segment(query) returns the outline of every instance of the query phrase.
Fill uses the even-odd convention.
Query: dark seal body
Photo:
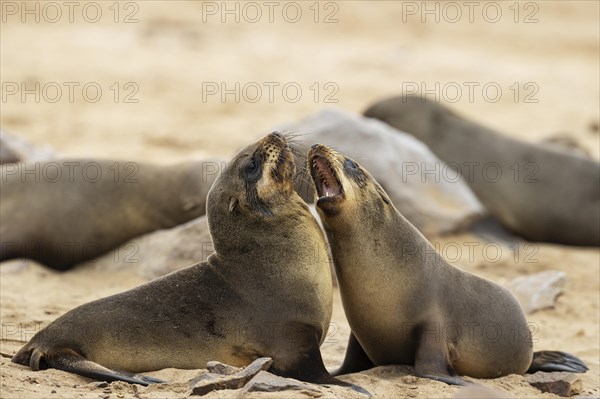
[[[484,205],[505,227],[528,240],[587,246],[600,246],[600,164],[596,161],[544,145],[540,145],[519,141],[505,136],[456,114],[444,106],[417,96],[400,96],[378,102],[365,110],[365,116],[379,119],[422,140],[438,157],[448,164],[457,166],[464,178]]]
[[[2,165],[1,170],[0,211],[0,261],[17,258],[28,258],[58,270],[66,270],[81,262],[95,258],[137,236],[160,229],[172,227],[203,215],[206,211],[206,198],[220,165],[215,161],[193,161],[165,166],[134,162],[84,159],[73,159],[39,162],[30,162]]]

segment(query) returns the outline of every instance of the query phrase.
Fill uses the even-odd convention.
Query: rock
[[[150,280],[169,273],[205,260],[214,252],[206,216],[202,216],[188,222],[169,229],[158,230],[132,239],[118,248],[98,258],[85,263],[82,267],[89,267],[104,270],[113,270],[120,269],[135,270],[140,276]]]
[[[550,270],[530,275],[518,277],[512,280],[507,284],[507,288],[515,295],[526,313],[530,314],[542,309],[553,308],[557,297],[562,293],[566,280],[566,274],[561,271],[554,271]]]
[[[279,131],[302,132],[298,143],[294,144],[301,154],[306,154],[310,146],[315,143],[328,145],[353,158],[368,170],[387,192],[394,204],[406,218],[428,237],[432,237],[463,230],[486,212],[463,179],[430,151],[421,141],[382,122],[336,109],[329,109],[295,123],[291,123],[278,127]],[[313,186],[308,175],[296,183],[296,189],[307,202],[313,202]],[[298,160],[298,170],[305,167],[305,160]]]
[[[263,370],[268,370],[272,363],[272,359],[267,357],[257,359],[249,365],[235,373],[236,374],[226,375],[211,373],[202,374],[199,378],[192,380],[192,385],[190,395],[202,396],[216,390],[233,389],[238,389],[243,387],[257,374]]]
[[[580,376],[577,374],[565,372],[538,372],[527,376],[527,382],[536,388],[543,392],[552,393],[564,397],[568,397],[581,394],[582,390],[582,382]]]
[[[263,357],[257,359],[247,366],[242,369],[236,374],[241,375],[248,375],[253,377],[261,371],[265,371],[269,369],[273,362],[271,358],[267,357]]]
[[[22,161],[43,161],[55,158],[57,155],[51,147],[46,145],[41,147],[36,146],[23,137],[7,133],[7,132],[0,129],[0,164],[21,162]]]
[[[101,382],[93,382],[88,385],[90,385],[97,388],[108,388],[109,386],[108,382],[104,381],[99,381]]]
[[[231,375],[236,373],[240,371],[241,369],[237,367],[232,366],[215,361],[212,361],[207,363],[207,368],[211,373],[225,375]]]
[[[293,390],[299,390],[306,391],[310,396],[323,395],[323,393],[313,385],[289,378],[285,378],[274,375],[265,371],[261,371],[242,389],[242,394],[246,392],[277,392]]]

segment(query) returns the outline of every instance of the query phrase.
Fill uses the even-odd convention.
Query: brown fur
[[[395,208],[383,190],[367,171],[348,158],[324,146],[314,145],[309,155],[312,176],[320,196],[316,204],[329,239],[345,312],[353,333],[341,373],[357,371],[377,365],[396,364],[413,364],[418,375],[454,384],[464,384],[457,374],[480,378],[492,378],[514,373],[521,374],[527,371],[532,361],[532,347],[531,336],[524,314],[515,298],[505,288],[448,264],[418,230],[407,221]],[[339,195],[327,197],[322,194],[328,190]]]

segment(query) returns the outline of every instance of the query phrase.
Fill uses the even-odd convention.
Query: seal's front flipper
[[[288,348],[282,348],[283,357],[277,358],[273,358],[273,364],[269,370],[275,374],[285,377],[297,379],[302,381],[324,385],[336,385],[350,388],[371,398],[371,394],[366,390],[360,386],[342,381],[332,376],[327,370],[324,365],[319,347],[320,342],[317,332],[313,327],[299,323],[295,323],[290,325],[286,332],[291,333],[294,339],[287,342],[295,346]]]
[[[457,376],[451,377],[453,376],[443,376],[417,373],[418,377],[426,378],[446,383],[446,384],[453,385],[463,386],[470,385],[468,382],[461,378]]]
[[[534,352],[532,362],[527,372],[528,373],[534,373],[538,371],[552,372],[553,371],[561,371],[579,373],[585,373],[588,369],[587,365],[580,359],[575,356],[565,352],[557,351],[540,351],[538,352]]]
[[[335,376],[357,372],[369,369],[375,366],[366,353],[352,332],[351,333],[349,339],[345,356],[342,366],[331,374]]]
[[[446,342],[442,341],[434,334],[429,334],[427,329],[423,328],[422,332],[415,356],[415,372],[417,376],[431,379],[453,385],[468,385],[469,383],[458,376],[455,372],[449,360],[448,348]]]
[[[152,377],[146,377],[130,376],[113,371],[87,359],[70,349],[52,350],[44,352],[39,349],[32,349],[29,361],[30,367],[34,370],[41,370],[49,368],[53,368],[80,375],[84,377],[108,382],[117,381],[121,381],[146,386],[154,382]],[[22,363],[19,360],[14,362]]]

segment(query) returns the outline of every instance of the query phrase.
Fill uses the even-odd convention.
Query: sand
[[[318,23],[314,22],[313,2],[298,2],[303,14],[298,23],[287,22],[276,8],[273,24],[268,21],[268,9],[260,5],[263,17],[256,23],[247,21],[255,16],[240,3],[240,22],[229,15],[226,23],[208,12],[222,3],[152,1],[122,4],[116,24],[110,2],[98,2],[104,14],[98,23],[87,22],[78,7],[71,24],[66,7],[59,23],[48,22],[55,14],[40,15],[40,22],[3,12],[0,43],[2,92],[0,127],[39,144],[49,144],[64,156],[117,158],[165,163],[196,157],[231,156],[235,150],[279,123],[298,119],[332,105],[359,113],[371,102],[416,86],[435,91],[441,100],[456,100],[456,86],[464,91],[452,106],[464,115],[521,140],[537,141],[562,131],[573,137],[596,158],[600,158],[598,129],[600,102],[598,2],[518,2],[518,23],[511,2],[481,3],[469,23],[467,8],[462,7],[463,16],[454,24],[452,10],[440,8],[440,22],[434,22],[435,15],[411,14],[422,2],[338,2],[319,5]],[[9,357],[40,328],[76,305],[130,288],[142,282],[134,273],[78,269],[61,275],[31,263],[12,262],[0,268],[0,320],[3,326],[0,344],[0,397],[5,398],[97,398],[105,392],[86,379],[55,370],[36,372],[10,363]],[[569,280],[555,308],[537,312],[528,318],[537,327],[535,349],[563,349],[586,360],[591,370],[582,376],[585,397],[600,397],[600,318],[600,253],[597,248],[586,249],[542,244],[527,249],[530,258],[505,251],[496,263],[478,253],[470,260],[464,244],[478,239],[467,235],[440,239],[441,253],[454,260],[454,242],[465,249],[455,265],[502,284],[515,277],[545,270],[564,270]],[[365,387],[376,397],[452,397],[459,389],[412,376],[410,367],[387,366],[344,378]],[[186,396],[187,380],[202,371],[163,370],[151,374],[175,383],[148,388],[134,387],[121,383],[110,384],[110,397],[175,398]],[[321,350],[328,367],[336,367],[342,360],[349,329],[336,291],[332,329]],[[507,397],[553,397],[530,386],[521,375],[480,382],[504,392]],[[35,94],[6,94],[24,81],[29,89],[40,83],[40,102],[35,102]],[[350,398],[357,395],[343,388],[326,388],[323,397]],[[211,95],[209,89],[233,88],[239,82],[239,100],[229,93],[223,102],[219,94]],[[482,13],[484,6],[493,18],[492,7],[500,7],[503,16],[497,22],[487,22]],[[101,87],[102,97],[93,103],[93,92],[81,93],[81,87]],[[55,86],[63,87],[62,97],[53,103]],[[213,392],[209,397],[233,397],[233,392]],[[483,87],[501,88],[502,95],[481,91]],[[69,98],[68,84],[77,85],[71,102]],[[133,12],[137,22],[123,23],[126,16]],[[256,87],[262,88],[262,98],[254,103]],[[301,96],[281,90],[301,88]],[[268,85],[274,86],[273,101],[269,100]],[[469,99],[468,85],[476,88]],[[290,397],[307,397],[300,393],[290,393]],[[253,394],[261,398],[281,395]],[[444,6],[431,2],[431,9]]]

